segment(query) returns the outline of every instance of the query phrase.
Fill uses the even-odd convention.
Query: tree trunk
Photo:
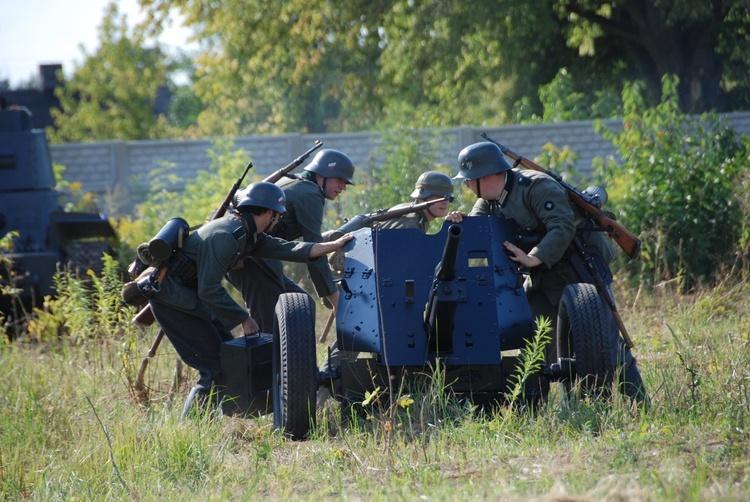
[[[725,91],[721,86],[723,70],[723,58],[717,51],[719,40],[719,27],[723,26],[729,9],[723,1],[714,1],[709,15],[692,20],[677,16],[661,7],[657,7],[654,0],[626,0],[618,7],[613,9],[611,16],[606,18],[592,11],[569,6],[569,10],[598,25],[607,36],[617,40],[623,50],[639,70],[650,94],[657,101],[661,97],[662,79],[667,73],[679,76],[680,105],[684,113],[700,113],[710,110],[723,111],[726,105]]]

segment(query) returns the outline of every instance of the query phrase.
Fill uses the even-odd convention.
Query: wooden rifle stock
[[[217,219],[224,216],[236,193],[241,186],[244,179],[249,171],[253,166],[252,162],[249,162],[246,167],[242,175],[238,178],[229,191],[218,209],[211,217],[209,221]],[[143,326],[150,326],[156,321],[149,303],[144,307],[143,307],[133,319],[132,322],[136,323]],[[159,343],[156,342],[156,347],[153,348],[154,352]],[[163,277],[161,273],[159,283]],[[160,341],[160,337],[156,339]]]
[[[323,144],[320,140],[316,140],[314,146],[292,161],[291,163],[275,172],[262,180],[262,181],[267,182],[274,183],[283,177],[286,176],[293,170],[304,162],[311,153],[322,146]]]
[[[565,181],[557,174],[542,167],[529,159],[520,156],[508,148],[491,138],[485,133],[481,133],[480,136],[498,146],[504,154],[525,168],[545,173],[553,178],[565,188],[572,202],[581,209],[590,215],[602,229],[606,230],[612,238],[623,250],[630,259],[635,259],[639,256],[641,241],[623,226],[608,216],[598,207],[591,202],[590,198]]]

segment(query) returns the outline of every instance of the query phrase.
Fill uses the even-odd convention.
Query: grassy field
[[[682,296],[665,286],[651,295],[620,292],[622,314],[636,343],[635,351],[652,399],[649,409],[634,408],[618,395],[609,402],[568,401],[554,384],[550,400],[535,413],[506,407],[491,415],[480,415],[435,391],[411,393],[415,403],[392,416],[376,401],[346,421],[337,406],[326,407],[310,441],[295,442],[275,433],[270,418],[244,419],[209,413],[180,422],[182,404],[195,375],[186,369],[173,391],[177,357],[166,340],[149,366],[150,406],[141,408],[136,401],[130,384],[156,333],[136,330],[119,320],[105,327],[106,305],[97,305],[94,317],[82,311],[68,298],[66,316],[55,328],[70,333],[61,338],[28,335],[10,344],[0,336],[0,500],[239,500],[274,499],[417,500],[496,499],[509,500],[750,500],[750,287],[737,283]],[[321,330],[328,312],[320,308],[319,323]]]

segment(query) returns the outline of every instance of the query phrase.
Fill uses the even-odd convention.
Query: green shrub
[[[608,130],[600,124],[598,128],[616,147],[620,161],[610,161],[605,172],[611,183],[610,195],[623,224],[643,240],[641,261],[628,263],[631,274],[647,284],[677,279],[685,291],[702,282],[711,282],[732,257],[739,242],[743,216],[737,188],[748,169],[748,139],[740,137],[715,114],[705,114],[698,117],[686,116],[679,112],[676,78],[664,77],[662,104],[646,110],[638,84],[625,89],[623,96],[625,111],[622,131]]]

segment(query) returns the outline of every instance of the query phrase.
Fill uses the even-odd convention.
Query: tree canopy
[[[355,0],[344,2],[297,0],[228,0],[218,3],[201,0],[140,0],[148,15],[145,34],[157,35],[174,12],[182,15],[200,48],[189,63],[194,79],[179,90],[169,83],[167,57],[157,48],[145,49],[142,34],[128,33],[112,5],[101,29],[102,48],[87,58],[61,96],[63,111],[58,116],[58,140],[140,139],[180,133],[158,128],[150,106],[160,86],[171,86],[178,100],[171,123],[182,129],[195,125],[197,135],[214,137],[264,133],[387,130],[395,126],[430,127],[534,121],[558,121],[622,115],[621,91],[629,82],[641,81],[645,87],[645,99],[658,104],[664,75],[677,76],[680,109],[686,113],[747,109],[750,102],[750,8],[745,0],[544,0],[473,2],[446,0]],[[106,117],[98,124],[94,112]]]
[[[100,46],[93,55],[84,53],[84,63],[75,69],[72,79],[56,91],[62,108],[51,111],[57,127],[49,132],[52,141],[65,142],[103,141],[114,139],[132,140],[141,139],[156,139],[164,136],[163,127],[159,125],[159,119],[154,110],[158,94],[166,89],[168,69],[165,56],[158,47],[146,47],[141,37],[128,27],[126,16],[120,14],[115,3],[110,3],[99,29]]]

